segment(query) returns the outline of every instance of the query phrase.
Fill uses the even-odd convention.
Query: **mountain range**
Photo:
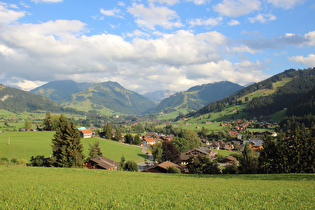
[[[283,110],[287,108],[297,114],[296,107],[307,107],[312,111],[314,101],[307,99],[313,94],[315,86],[315,68],[303,70],[287,70],[258,83],[255,83],[244,88],[239,85],[226,81],[207,84],[192,87],[185,91],[176,93],[172,95],[173,91],[159,91],[144,95],[139,94],[126,89],[116,82],[90,83],[77,83],[73,81],[58,81],[50,82],[29,92],[0,85],[0,108],[14,112],[21,112],[25,111],[34,112],[43,112],[47,111],[56,112],[62,112],[83,113],[82,111],[96,110],[102,114],[110,115],[119,114],[138,115],[148,113],[161,113],[174,115],[192,113],[187,115],[200,115],[213,112],[219,112],[226,109],[237,110],[243,114],[242,117],[249,116],[270,115]],[[151,98],[161,101],[158,105],[149,99],[151,94]],[[221,116],[226,115],[223,112]]]
[[[166,113],[179,111],[186,113],[190,111],[196,111],[214,100],[218,100],[230,95],[236,91],[242,89],[242,86],[226,81],[195,86],[185,91],[174,94],[176,92],[170,90],[162,91],[163,90],[148,93],[141,95],[126,89],[116,82],[90,83],[76,83],[75,81],[56,81],[50,82],[29,92],[35,93],[50,98],[65,107],[70,107],[82,111],[86,111],[94,109],[107,114],[115,114],[119,113],[128,114],[139,114],[165,112]]]

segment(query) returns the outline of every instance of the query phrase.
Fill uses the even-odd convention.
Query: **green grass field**
[[[5,133],[0,133],[0,158],[5,157],[9,159],[15,158],[20,159],[25,159],[26,156],[26,163],[30,160],[31,156],[42,155],[46,157],[50,157],[51,145],[51,139],[53,138],[54,132],[7,132]],[[141,152],[141,148],[133,146],[125,145],[117,142],[104,139],[96,138],[92,138],[88,139],[81,139],[84,147],[84,154],[88,156],[90,146],[88,145],[94,143],[95,141],[99,141],[101,150],[103,152],[103,156],[105,156],[116,161],[120,161],[121,156],[124,155],[127,160],[133,160],[139,162],[144,161],[147,156]]]
[[[46,168],[16,167],[9,167],[1,166],[0,171],[0,209],[315,209],[315,174],[253,175],[204,175],[162,174],[131,172],[78,169]]]

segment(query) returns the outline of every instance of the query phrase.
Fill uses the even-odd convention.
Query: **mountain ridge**
[[[173,112],[181,109],[187,112],[196,111],[204,106],[209,103],[223,98],[228,96],[237,91],[243,88],[243,87],[237,84],[227,81],[221,81],[219,82],[211,83],[200,85],[194,86],[190,88],[186,91],[178,92],[167,98],[161,101],[161,102],[156,108],[153,112]]]

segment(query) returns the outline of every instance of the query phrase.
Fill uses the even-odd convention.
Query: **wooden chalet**
[[[189,150],[181,155],[180,158],[184,158],[179,160],[183,163],[187,162],[185,158],[187,158],[188,161],[187,155],[188,156],[195,155],[201,154],[199,155],[204,155],[210,158],[211,159],[213,159],[214,158],[216,153],[215,154],[212,150],[205,147],[198,147],[192,150]]]
[[[83,164],[83,165],[89,169],[96,169],[113,170],[117,170],[117,169],[119,165],[120,164],[115,161],[110,159],[103,156],[95,158],[89,160]]]
[[[237,159],[236,158],[232,156],[229,156],[222,159],[223,164],[224,163],[232,163],[233,161],[237,161]]]
[[[152,146],[156,144],[156,140],[154,138],[146,137],[147,136],[143,137],[142,144],[143,146],[147,146],[148,148],[148,146]]]
[[[79,130],[81,138],[91,138],[93,135],[94,134],[93,131],[87,129],[85,130]]]
[[[251,148],[255,151],[257,151],[263,148],[263,140],[259,140],[257,139],[253,140],[249,139],[251,140],[244,140],[243,143],[243,148],[247,142],[249,143]]]
[[[177,168],[178,168],[181,172],[183,168],[180,166],[176,164],[169,161],[166,161],[160,164],[157,164],[143,171],[144,172],[161,173],[165,173],[167,172],[167,168],[173,166]]]

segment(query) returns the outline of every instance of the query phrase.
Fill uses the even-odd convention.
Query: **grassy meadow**
[[[0,133],[0,158],[4,157],[10,159],[14,158],[21,159],[25,159],[27,163],[32,156],[40,155],[44,155],[45,157],[49,157],[51,152],[51,139],[53,138],[54,132],[7,132],[3,133]],[[127,160],[133,160],[137,162],[143,162],[147,156],[141,152],[141,148],[134,146],[125,145],[117,142],[99,138],[91,138],[89,139],[81,139],[84,147],[84,154],[88,156],[90,146],[88,145],[94,143],[95,141],[99,141],[101,150],[105,156],[116,161],[120,161],[121,156],[124,155]]]
[[[11,167],[1,166],[0,171],[0,209],[315,209],[315,174],[253,175],[197,175],[163,174],[132,172],[77,169],[49,168],[21,167]]]

